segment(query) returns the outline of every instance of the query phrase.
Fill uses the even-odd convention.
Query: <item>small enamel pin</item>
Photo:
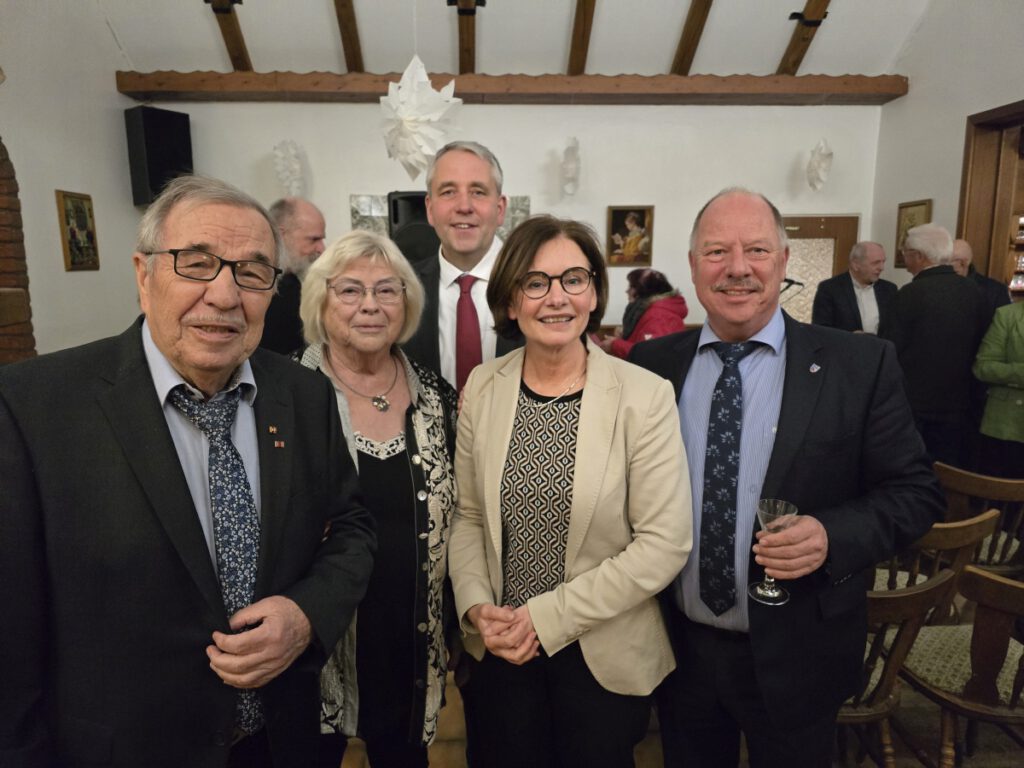
[[[821,368],[818,364],[814,363],[810,366],[809,370],[812,374],[817,372],[822,369]]]
[[[268,428],[268,432],[271,434],[277,434],[278,432],[278,428],[274,425],[269,425]]]
[[[285,441],[281,440],[275,440],[274,443],[274,448],[284,448],[285,446]]]

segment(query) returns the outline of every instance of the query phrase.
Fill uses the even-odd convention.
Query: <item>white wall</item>
[[[685,255],[693,214],[708,197],[726,185],[740,184],[765,192],[788,214],[860,214],[862,236],[872,231],[871,212],[881,107],[742,108],[730,107],[463,106],[453,138],[475,138],[492,147],[506,168],[506,193],[531,196],[532,209],[588,220],[604,236],[608,205],[655,205],[654,264],[685,290],[694,322],[704,317],[691,289]],[[114,70],[128,67],[103,21],[93,16],[94,4],[51,0],[5,0],[0,16],[0,63],[8,77],[0,89],[0,134],[14,162],[20,185],[37,347],[42,353],[120,331],[138,312],[129,258],[139,213],[131,204],[122,110],[136,103],[115,93]],[[282,139],[294,139],[304,151],[311,167],[308,196],[326,212],[329,237],[349,229],[349,195],[421,188],[422,178],[412,183],[399,164],[386,158],[377,105],[305,104],[202,104],[161,104],[191,114],[195,169],[236,183],[267,203],[281,194],[273,168],[272,147]],[[92,194],[97,218],[101,271],[64,273],[54,198],[55,188]],[[824,136],[836,152],[831,178],[822,193],[812,193],[802,178],[809,151]],[[570,135],[580,139],[582,166],[580,189],[573,198],[561,199],[557,173],[558,161]],[[618,322],[624,309],[625,268],[613,270],[608,322]]]
[[[873,236],[891,250],[894,246],[898,203],[929,198],[933,199],[933,221],[955,231],[960,195],[966,116],[1024,99],[1021,74],[1024,63],[1024,3],[1019,0],[989,0],[967,3],[956,0],[933,0],[915,35],[910,38],[894,69],[910,78],[910,94],[882,107],[874,196]],[[905,270],[889,270],[888,277],[902,283],[910,279]]]

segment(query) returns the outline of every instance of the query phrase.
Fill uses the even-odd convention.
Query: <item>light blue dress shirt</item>
[[[193,425],[168,399],[168,395],[174,387],[184,383],[194,394],[196,389],[186,382],[160,351],[153,340],[148,324],[143,321],[142,336],[145,355],[159,401],[179,458],[180,465],[190,491],[215,569],[216,559],[208,476],[209,441],[203,432]],[[242,458],[258,514],[261,507],[257,434],[253,405],[256,395],[256,386],[250,363],[246,359],[228,384],[230,389],[241,385],[242,391],[230,437]],[[214,400],[224,397],[224,391],[214,395]]]
[[[749,561],[756,518],[756,509],[774,444],[784,385],[786,352],[784,320],[780,309],[776,309],[768,324],[749,339],[763,344],[739,362],[739,368],[743,381],[743,415],[740,449],[734,564],[737,604],[717,617],[702,601],[699,593],[700,535],[705,454],[712,393],[724,365],[710,344],[721,341],[706,322],[701,331],[697,351],[682,388],[679,405],[682,432],[690,473],[693,508],[693,549],[674,587],[676,602],[691,620],[723,629],[746,632],[748,628],[747,596]]]

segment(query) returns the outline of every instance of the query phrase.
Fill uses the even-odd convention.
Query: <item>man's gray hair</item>
[[[431,159],[426,176],[426,187],[429,195],[431,191],[437,162],[446,154],[452,151],[460,151],[469,152],[490,164],[492,177],[499,197],[502,193],[503,183],[503,171],[495,155],[486,147],[478,142],[470,141],[453,141],[441,148]]]
[[[163,228],[172,211],[179,205],[194,207],[207,204],[219,204],[257,211],[267,222],[274,238],[274,254],[266,254],[277,263],[283,251],[283,244],[279,229],[267,211],[259,202],[243,191],[225,182],[213,178],[196,175],[182,175],[169,182],[145,212],[138,227],[135,251],[142,253],[164,250]],[[151,272],[155,256],[149,256],[146,270]]]
[[[928,261],[933,264],[951,264],[953,254],[953,239],[950,233],[942,226],[932,223],[927,223],[912,228],[907,231],[903,247],[904,249],[917,251]]]
[[[869,246],[876,246],[884,249],[884,247],[879,243],[871,241],[862,241],[855,244],[852,248],[849,255],[849,261],[854,262],[861,262],[865,257]]]
[[[774,204],[764,195],[739,186],[732,186],[724,189],[707,201],[697,214],[692,227],[690,237],[690,251],[695,253],[697,246],[697,233],[702,217],[710,205],[722,197],[733,195],[744,195],[759,198],[769,207],[776,227],[781,250],[785,250],[788,245],[788,239],[782,215]]]

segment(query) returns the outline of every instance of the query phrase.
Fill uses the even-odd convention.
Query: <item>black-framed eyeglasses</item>
[[[250,260],[228,260],[202,250],[190,248],[144,252],[144,255],[171,254],[174,260],[174,272],[183,278],[206,282],[214,281],[226,265],[230,269],[235,283],[241,288],[264,291],[273,289],[277,278],[284,270],[262,261]]]
[[[520,279],[519,286],[525,296],[532,299],[541,299],[549,293],[552,282],[556,280],[561,284],[563,291],[569,294],[577,295],[583,293],[590,285],[595,273],[583,267],[573,267],[558,275],[550,275],[546,273],[537,271],[528,272]]]
[[[392,305],[400,303],[403,299],[406,288],[404,281],[397,279],[385,279],[371,286],[365,286],[361,283],[349,280],[338,280],[333,283],[328,282],[327,286],[343,304],[352,305],[360,303],[367,294],[372,294],[378,303],[384,305]]]

